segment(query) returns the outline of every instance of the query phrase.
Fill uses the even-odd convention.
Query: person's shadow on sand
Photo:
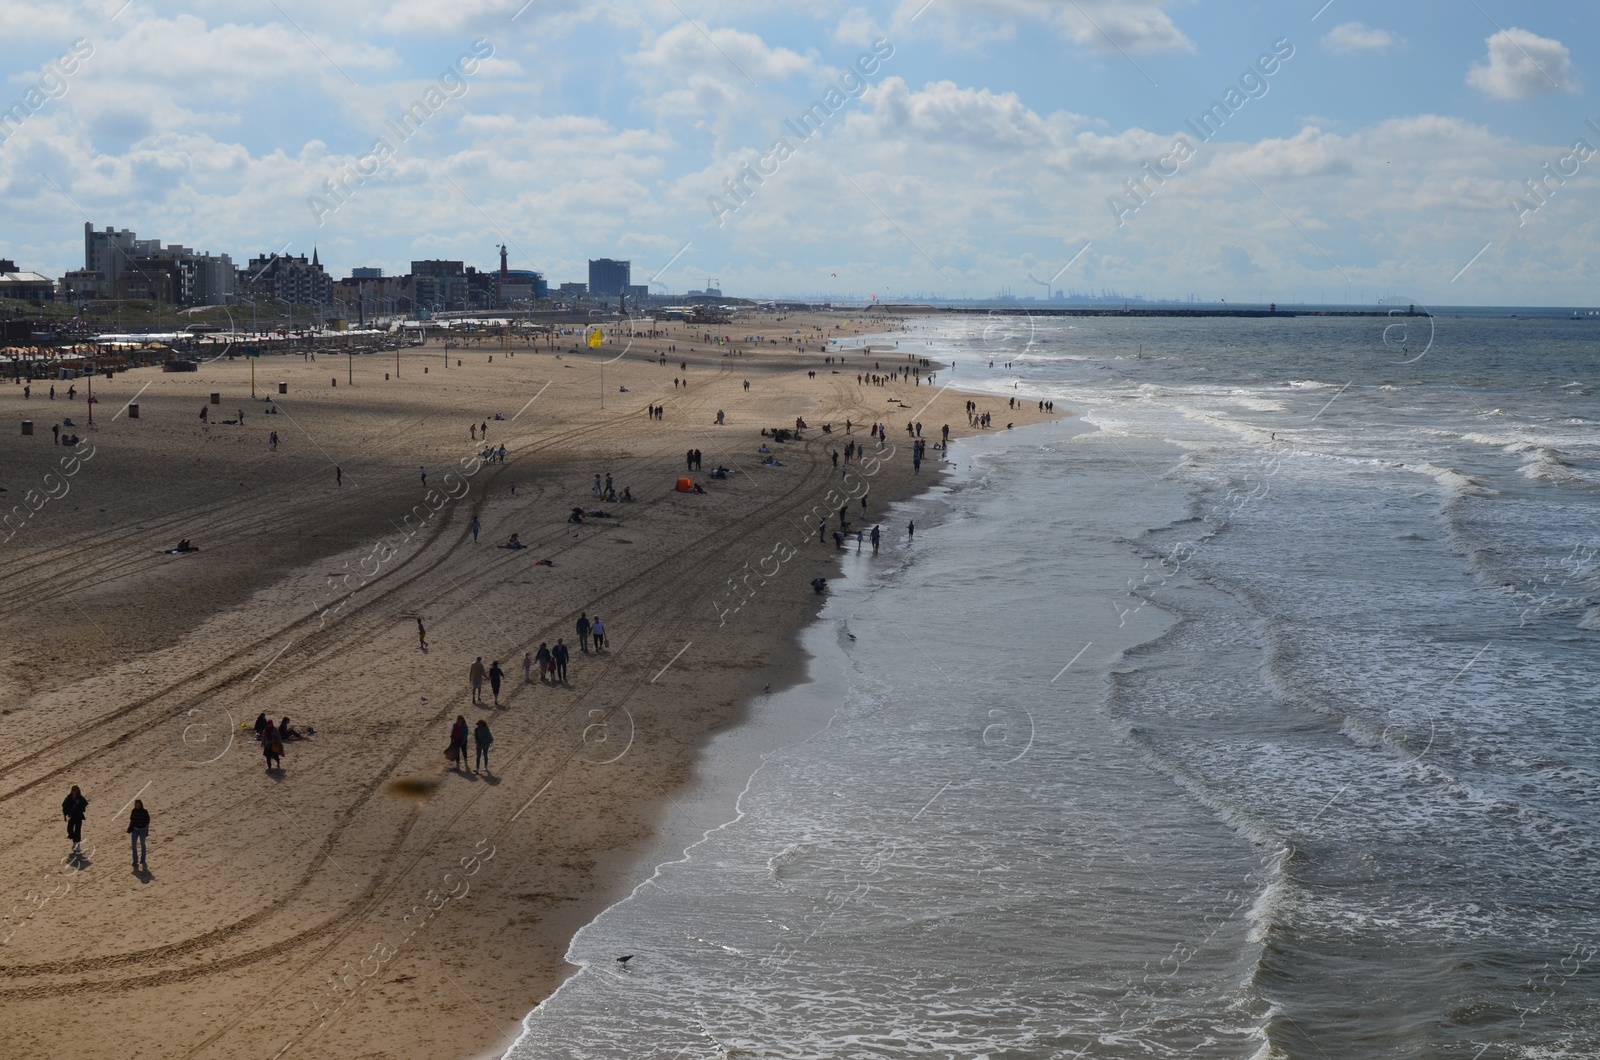
[[[278,783],[282,783],[286,778],[285,770],[281,766],[271,768],[266,771],[269,778]]]
[[[132,869],[132,874],[144,884],[148,884],[154,882],[154,877],[147,868]]]

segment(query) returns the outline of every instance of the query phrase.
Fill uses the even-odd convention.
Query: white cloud
[[[1337,26],[1322,38],[1323,45],[1334,54],[1344,54],[1366,51],[1382,52],[1396,46],[1403,46],[1405,41],[1390,31],[1366,26],[1360,22],[1348,22]]]
[[[1079,0],[1063,8],[1061,17],[1073,40],[1102,53],[1124,51],[1146,53],[1162,51],[1194,52],[1193,43],[1176,27],[1163,9],[1171,0]]]
[[[1194,51],[1194,45],[1174,24],[1165,9],[1183,0],[1073,0],[1068,4],[1055,0],[936,0],[930,5],[928,0],[901,0],[895,15],[896,30],[908,26],[913,18],[932,23],[951,10],[976,17],[959,27],[958,35],[949,42],[954,46],[975,41],[993,41],[1012,37],[1012,23],[1025,20],[1053,24],[1073,42],[1102,54]]]
[[[901,77],[890,77],[867,92],[864,102],[871,108],[859,123],[851,122],[858,132],[872,136],[912,139],[930,147],[944,148],[957,145],[984,151],[1020,152],[1042,147],[1051,140],[1045,121],[1025,106],[1014,92],[996,93],[986,89],[963,88],[950,81],[930,83],[920,92],[910,91]]]
[[[1234,176],[1256,180],[1317,177],[1350,172],[1352,167],[1351,156],[1354,146],[1350,140],[1308,126],[1300,130],[1294,137],[1286,139],[1265,139],[1223,156],[1211,165],[1210,170],[1216,176]]]
[[[1485,64],[1473,64],[1467,75],[1467,83],[1498,99],[1519,100],[1554,91],[1576,92],[1570,53],[1560,41],[1540,37],[1526,30],[1514,27],[1487,37],[1488,52]]]

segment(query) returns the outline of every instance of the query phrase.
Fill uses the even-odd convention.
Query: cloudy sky
[[[1233,2],[1211,0],[914,0],[897,3],[653,0],[594,5],[558,0],[170,0],[0,0],[0,40],[5,41],[0,134],[0,256],[53,276],[82,265],[83,221],[233,255],[317,250],[335,276],[363,264],[403,273],[413,258],[448,257],[491,268],[503,241],[514,267],[541,269],[553,283],[585,279],[587,257],[627,257],[655,292],[681,292],[715,276],[728,294],[984,297],[1061,288],[1208,300],[1369,302],[1388,295],[1425,303],[1600,305],[1595,238],[1600,220],[1600,88],[1593,9],[1574,0],[1472,0]]]

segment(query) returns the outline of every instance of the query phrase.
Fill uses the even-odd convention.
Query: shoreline
[[[848,658],[834,642],[827,611],[835,597],[830,593],[810,616],[792,630],[792,656],[784,668],[790,673],[771,682],[770,691],[748,696],[725,725],[704,732],[696,748],[693,775],[679,789],[662,797],[661,815],[643,845],[650,848],[631,861],[632,875],[641,878],[574,931],[567,954],[571,972],[527,1013],[511,1048],[492,1056],[511,1056],[527,1035],[527,1024],[590,966],[571,959],[583,931],[610,912],[631,902],[660,877],[664,869],[688,859],[713,833],[738,824],[745,814],[739,805],[769,755],[804,744],[825,732],[838,719],[850,681],[835,682],[835,667],[848,665]],[[946,453],[924,482],[908,478],[886,503],[892,510],[932,500],[940,488],[962,476]],[[982,448],[996,448],[1008,432],[1004,427],[980,431],[962,427],[959,438],[990,443]],[[1022,427],[1040,429],[1063,420],[1079,420],[1080,410],[1072,408],[1051,412]],[[996,398],[995,394],[962,389],[952,382],[945,389],[977,398]],[[864,332],[853,339],[869,342],[904,331]],[[837,571],[841,559],[830,552],[827,563]],[[927,525],[935,529],[941,520],[936,514]],[[709,813],[713,820],[696,819]],[[951,438],[959,437],[953,424]]]
[[[0,719],[13,751],[0,761],[0,798],[25,825],[0,848],[0,881],[30,911],[0,950],[8,1029],[23,1050],[70,1048],[79,1056],[433,1055],[496,1048],[574,969],[564,962],[572,934],[625,892],[710,741],[745,724],[749,698],[785,668],[799,675],[795,636],[816,614],[807,581],[833,574],[832,549],[800,547],[832,475],[824,452],[844,434],[779,447],[786,466],[759,468],[752,457],[758,427],[798,415],[865,419],[892,394],[916,389],[842,385],[815,340],[806,352],[739,343],[709,349],[681,328],[652,339],[607,369],[606,412],[594,408],[596,354],[486,346],[451,353],[466,369],[417,376],[439,349],[403,354],[404,388],[363,364],[355,388],[329,384],[340,365],[270,361],[264,386],[283,411],[269,418],[240,396],[249,365],[228,362],[189,376],[128,373],[102,388],[99,421],[149,381],[142,418],[109,420],[92,438],[97,454],[71,481],[71,495],[40,509],[0,556],[9,579],[3,623],[18,660],[2,677],[17,707]],[[494,724],[496,777],[449,772],[439,763],[448,718],[473,713],[464,690],[465,663],[497,652],[511,677],[507,710],[481,713]],[[474,468],[460,496],[407,538],[424,462],[436,489],[469,421],[503,406],[508,462]],[[569,633],[572,613],[602,607],[616,647],[602,658],[575,654],[571,688],[521,684],[520,652]],[[98,843],[87,868],[57,866],[56,788],[83,782]],[[252,744],[235,729],[261,710],[316,725],[318,736],[290,747],[282,776],[264,778]],[[151,873],[117,870],[118,807],[137,791],[153,812]],[[778,541],[794,549],[720,636],[712,599]],[[587,478],[607,468],[641,497],[613,518],[569,527],[564,512],[589,503]],[[685,443],[739,470],[703,497],[672,493]],[[873,504],[922,492],[903,449],[871,481]],[[0,459],[0,476],[13,490],[40,473],[50,436]],[[45,1045],[46,1013],[67,1000],[92,1001],[91,1016]],[[691,362],[689,392],[666,385],[676,370],[636,355],[675,343]],[[215,390],[245,424],[228,427],[194,417]],[[420,801],[394,797],[387,783],[421,778],[432,794]],[[496,536],[519,527],[532,552],[494,550]],[[426,614],[430,652],[417,652],[412,614]],[[945,394],[924,418],[962,420]],[[161,557],[176,537],[192,537],[202,551]],[[643,405],[659,400],[668,410],[661,426],[647,426]],[[69,411],[41,400],[15,410],[32,414]],[[47,867],[50,890],[30,892],[30,877]],[[198,990],[213,1000],[195,1012],[183,999]],[[475,550],[466,523],[476,516],[485,532]],[[276,454],[263,444],[270,425],[285,442]],[[731,410],[729,427],[711,427],[714,409]],[[342,466],[343,485],[330,483],[330,463]]]

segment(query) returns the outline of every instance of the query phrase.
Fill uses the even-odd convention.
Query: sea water
[[[1596,673],[1600,671],[1600,400],[1591,391],[1600,335],[1591,321],[1507,314],[1249,319],[956,317],[926,320],[872,345],[885,370],[914,354],[956,364],[936,380],[969,389],[998,429],[952,445],[947,483],[883,517],[884,548],[849,552],[806,644],[818,681],[757,703],[752,722],[809,711],[827,724],[767,756],[723,814],[697,802],[706,834],[576,936],[568,957],[584,969],[530,1015],[513,1057],[1464,1057],[1600,1056],[1600,920],[1593,882],[1600,840]],[[1070,408],[1076,419],[1007,432],[1011,400]],[[896,388],[914,411],[931,390]]]

